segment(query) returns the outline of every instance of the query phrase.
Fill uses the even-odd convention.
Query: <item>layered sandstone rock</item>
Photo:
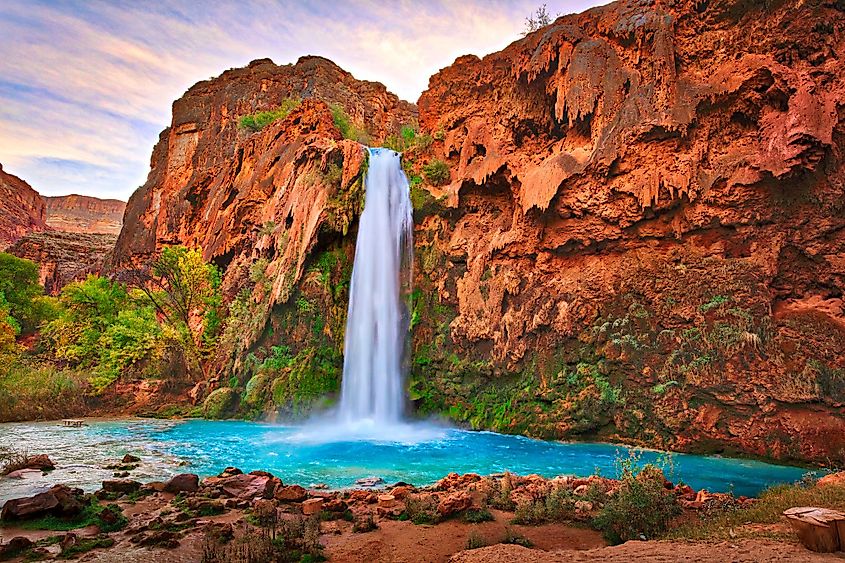
[[[33,261],[39,265],[39,282],[44,288],[46,294],[57,295],[63,286],[73,281],[82,279],[89,274],[99,272],[104,260],[111,252],[117,239],[116,235],[69,232],[47,230],[40,232],[32,232],[21,238],[6,250],[13,255]]]
[[[47,228],[45,218],[45,205],[41,196],[24,181],[15,176],[3,171],[2,165],[0,165],[0,250],[4,249],[29,232],[42,231]]]
[[[74,194],[66,196],[48,197],[44,198],[46,206],[46,222],[49,227],[57,231],[70,233],[105,234],[117,236],[120,232],[126,203],[122,201],[111,199],[102,199]]]
[[[431,408],[452,409],[472,424],[557,436],[598,435],[686,449],[737,450],[784,458],[841,459],[845,450],[845,305],[842,299],[845,247],[845,71],[845,13],[839,2],[752,2],[743,0],[656,2],[631,0],[567,16],[486,58],[462,57],[433,77],[419,101],[421,125],[439,139],[428,157],[445,159],[454,181],[442,191],[444,210],[422,218],[416,235],[424,288],[437,292],[440,305],[454,306],[454,317],[440,315],[449,329],[423,325],[416,351],[429,357],[414,379],[415,395]],[[439,338],[476,361],[472,365],[441,362],[428,343]],[[447,375],[431,379],[431,361]]]

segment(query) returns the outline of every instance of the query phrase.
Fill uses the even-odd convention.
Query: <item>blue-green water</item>
[[[62,428],[53,423],[0,424],[0,446],[14,446],[35,453],[48,453],[59,468],[48,476],[22,480],[0,479],[0,502],[61,481],[91,490],[98,488],[101,480],[112,476],[104,466],[129,453],[141,455],[143,463],[131,476],[142,481],[163,479],[180,472],[193,472],[203,476],[215,475],[228,465],[246,470],[268,470],[286,482],[307,485],[324,483],[333,488],[352,487],[360,477],[379,476],[388,483],[403,481],[419,485],[431,484],[450,472],[488,474],[506,471],[523,474],[587,476],[596,473],[616,477],[618,458],[628,456],[629,447],[605,444],[551,442],[485,432],[476,432],[418,424],[377,429],[388,439],[366,439],[366,430],[349,439],[349,428],[312,426],[301,428],[237,421],[168,421],[137,419],[131,420],[93,421],[81,429]],[[695,488],[753,496],[770,485],[798,481],[807,470],[740,459],[672,454],[672,481],[683,481]],[[648,450],[638,450],[642,462],[657,462],[664,454]]]

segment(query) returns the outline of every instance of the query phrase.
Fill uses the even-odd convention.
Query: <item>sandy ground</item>
[[[506,532],[506,527],[531,540],[535,547],[543,550],[558,549],[576,550],[593,548],[605,545],[600,533],[593,530],[577,528],[561,524],[550,524],[538,526],[508,526],[507,521],[512,516],[493,510],[496,520],[477,524],[468,524],[454,519],[435,525],[429,526],[397,521],[382,521],[378,530],[364,534],[343,533],[336,535],[324,536],[325,554],[331,561],[350,563],[432,563],[447,562],[452,555],[465,549],[468,539],[473,532],[491,544],[501,541]]]
[[[675,562],[718,563],[732,563],[785,562],[793,563],[840,562],[845,561],[845,553],[833,554],[819,554],[811,552],[799,546],[763,540],[746,540],[734,542],[707,543],[653,542],[632,541],[619,546],[600,548],[587,551],[561,551],[545,552],[514,545],[500,545],[461,552],[449,559],[449,563],[569,563],[593,562],[622,563],[636,562],[663,563]]]

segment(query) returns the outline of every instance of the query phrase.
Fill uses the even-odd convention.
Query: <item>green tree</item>
[[[125,288],[120,284],[99,276],[91,275],[84,281],[72,283],[64,287],[59,297],[60,311],[57,317],[46,325],[44,331],[45,336],[52,344],[56,357],[84,367],[95,365],[99,359],[101,339],[108,329],[116,320],[120,311],[127,307],[129,298]]]
[[[145,282],[138,285],[169,327],[174,331],[190,356],[195,368],[201,369],[201,359],[216,343],[222,323],[222,296],[220,291],[221,277],[219,269],[215,265],[205,261],[200,249],[190,249],[183,246],[172,246],[164,248],[152,267],[152,275]]]
[[[39,282],[39,276],[38,267],[34,262],[5,253],[0,252],[0,308],[7,310],[5,321],[15,327],[17,333],[27,334],[33,332],[37,327],[40,321],[40,309],[39,299],[43,294],[43,289]]]
[[[43,332],[46,340],[51,344],[56,358],[66,361],[72,365],[90,369],[92,373],[90,381],[95,390],[101,391],[124,374],[152,375],[158,367],[163,356],[166,340],[156,317],[154,308],[145,300],[129,293],[123,285],[93,274],[85,280],[67,285],[62,291],[59,298],[60,309],[56,318],[45,325]]]

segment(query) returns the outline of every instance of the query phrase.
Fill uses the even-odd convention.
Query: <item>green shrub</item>
[[[285,98],[278,108],[272,110],[259,112],[241,117],[238,124],[240,128],[248,129],[252,131],[259,131],[271,123],[277,120],[286,118],[290,113],[300,105],[301,100],[292,98]]]
[[[485,508],[479,509],[470,509],[464,512],[462,516],[463,521],[470,523],[479,523],[495,520],[491,512]]]
[[[437,502],[431,497],[416,495],[409,495],[406,499],[406,507],[405,512],[409,520],[418,525],[429,524],[435,524],[440,520],[440,516],[437,510]]]
[[[450,172],[447,164],[441,160],[434,160],[423,166],[423,171],[426,181],[435,186],[441,186],[450,180]]]
[[[485,547],[489,545],[489,543],[483,536],[482,537],[476,529],[471,530],[466,543],[466,549],[470,550]]]
[[[341,105],[333,103],[330,107],[334,123],[344,139],[350,139],[365,144],[369,142],[369,136],[365,129],[357,125],[349,116]]]
[[[621,472],[620,487],[607,502],[594,520],[593,525],[602,532],[607,540],[613,544],[641,538],[653,539],[666,531],[672,519],[679,515],[681,511],[676,497],[672,491],[665,488],[663,475],[661,470],[652,465],[648,464],[641,468],[637,467],[637,459],[632,457],[621,462]]]

